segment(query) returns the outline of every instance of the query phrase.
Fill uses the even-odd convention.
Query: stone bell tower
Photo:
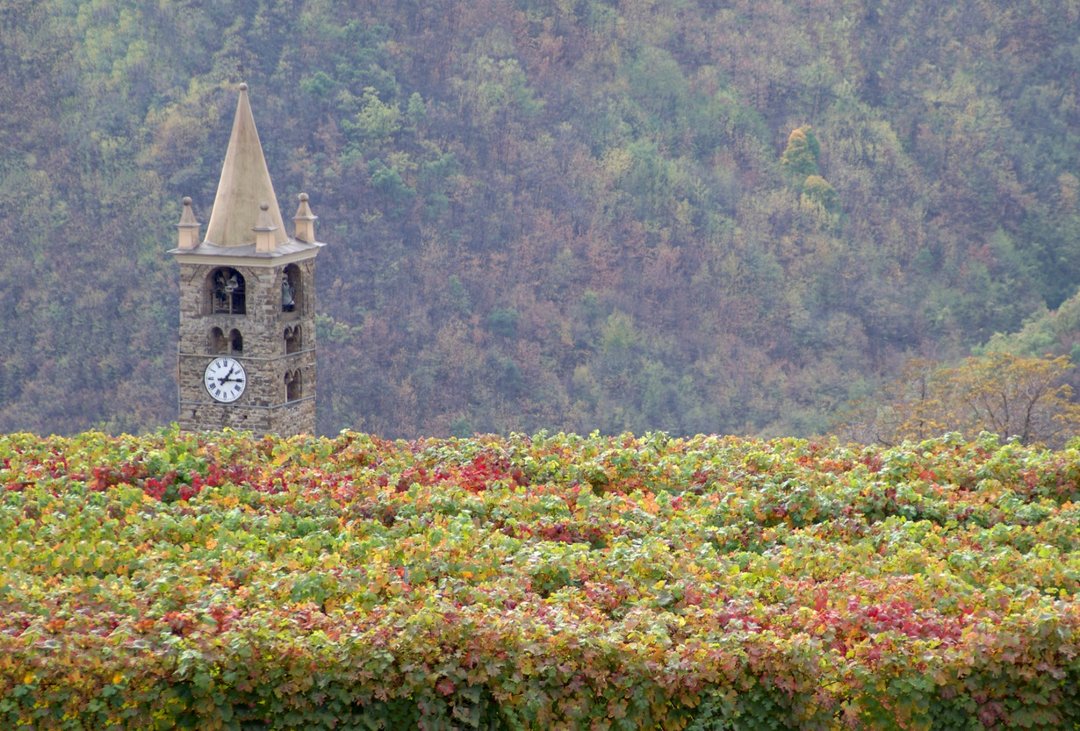
[[[200,223],[196,220],[190,198],[184,198],[177,247],[171,251],[180,267],[180,310],[178,360],[179,424],[184,431],[215,430],[224,427],[285,436],[314,432],[316,375],[314,263],[322,244],[314,240],[314,217],[305,194],[301,192],[292,236],[287,235],[251,111],[246,85],[241,83],[235,117],[205,238],[200,240]]]

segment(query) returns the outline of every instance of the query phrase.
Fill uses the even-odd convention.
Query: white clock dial
[[[246,385],[246,374],[243,365],[235,359],[230,357],[219,357],[210,362],[207,366],[204,373],[204,385],[210,396],[217,401],[224,403],[230,403],[237,400],[244,392]]]

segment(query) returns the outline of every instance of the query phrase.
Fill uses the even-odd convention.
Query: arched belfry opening
[[[243,353],[243,338],[239,330],[235,328],[231,329],[227,336],[220,327],[213,327],[210,332],[208,342],[208,352],[211,354],[238,354]]]
[[[211,329],[208,340],[208,352],[211,354],[226,354],[230,352],[230,348],[228,340],[220,327],[215,327]]]
[[[283,312],[290,312],[303,313],[303,283],[301,269],[295,264],[290,264],[283,269],[281,285],[282,292],[281,303]]]
[[[246,289],[244,276],[237,270],[231,267],[218,267],[208,273],[206,283],[206,301],[208,314],[246,314]]]
[[[292,326],[287,326],[284,331],[285,350],[286,354],[290,354],[298,352],[302,349],[302,329],[300,324]]]
[[[297,401],[302,398],[302,375],[300,370],[292,370],[285,373],[286,399],[287,402]]]

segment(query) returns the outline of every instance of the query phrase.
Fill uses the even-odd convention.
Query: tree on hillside
[[[1002,439],[1017,438],[1024,444],[1040,443],[1058,447],[1080,428],[1080,405],[1072,401],[1072,388],[1066,381],[1067,374],[1074,366],[1068,357],[1030,357],[1000,352],[967,358],[956,366],[935,366],[932,362],[919,359],[910,361],[900,377],[885,388],[883,397],[877,405],[859,407],[840,431],[853,439],[890,444],[905,440],[921,440],[949,431],[959,432],[970,438],[984,431],[999,435]]]
[[[801,181],[810,176],[818,176],[818,159],[820,155],[820,145],[811,127],[805,125],[793,130],[788,137],[787,145],[780,159],[781,167],[796,180]]]

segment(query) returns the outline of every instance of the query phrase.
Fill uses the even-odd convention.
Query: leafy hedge
[[[335,438],[256,439],[232,433],[191,436],[171,430],[145,437],[8,435],[0,443],[0,728],[688,728],[1076,728],[1080,721],[1080,451],[1044,452],[991,440],[968,444],[949,437],[892,449],[713,437],[535,435],[394,443],[348,431]]]

